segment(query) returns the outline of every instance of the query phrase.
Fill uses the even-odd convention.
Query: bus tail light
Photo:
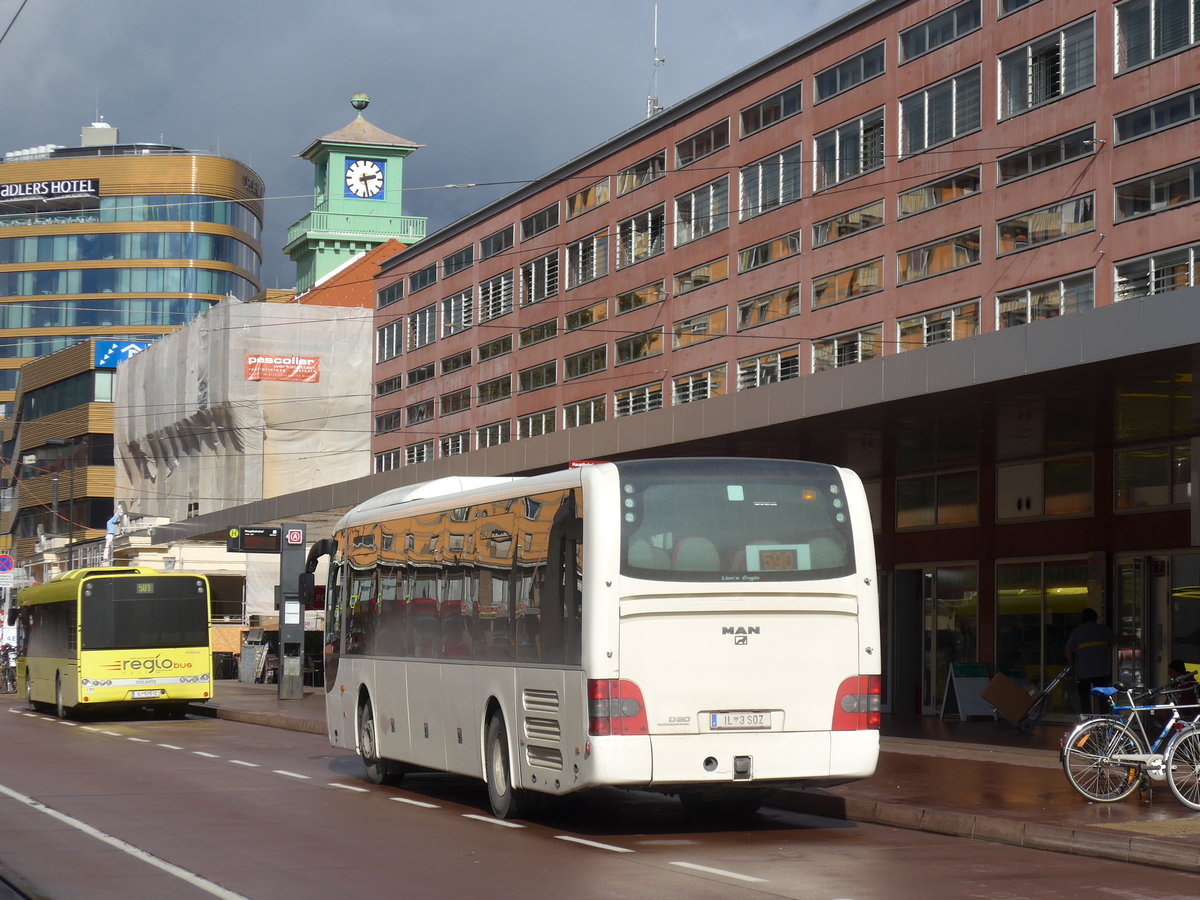
[[[838,689],[833,716],[832,731],[856,730],[876,730],[880,729],[881,711],[881,677],[876,675],[859,675],[845,679]]]
[[[615,679],[589,679],[587,683],[588,697],[588,731],[590,735],[631,735],[648,733],[648,726],[642,693],[636,684],[630,681]]]

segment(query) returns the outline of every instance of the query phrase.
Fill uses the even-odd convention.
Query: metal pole
[[[75,466],[74,447],[72,445],[69,460],[69,505],[68,528],[67,559],[67,569],[73,569],[72,549],[74,533],[75,496],[74,492]]]

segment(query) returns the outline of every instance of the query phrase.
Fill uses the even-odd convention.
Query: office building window
[[[518,371],[518,393],[527,393],[557,384],[556,371],[556,360],[547,362]]]
[[[901,155],[910,155],[957,139],[981,127],[981,69],[977,67],[944,80],[900,100]]]
[[[764,266],[782,259],[796,255],[801,252],[801,232],[797,230],[781,236],[739,251],[739,271],[744,272]]]
[[[885,69],[885,43],[881,42],[848,59],[817,74],[815,80],[815,100],[819,103],[848,90],[883,73]]]
[[[1161,251],[1149,256],[1116,264],[1115,298],[1117,302],[1169,292],[1197,285],[1200,280],[1200,244],[1192,246]]]
[[[473,287],[442,299],[442,333],[444,337],[461,332],[472,326],[472,311]]]
[[[400,430],[402,426],[403,414],[401,410],[393,410],[374,417],[374,433],[377,435],[394,432]]]
[[[405,448],[405,465],[412,465],[426,462],[434,459],[434,440],[430,440],[410,445]]]
[[[1091,86],[1094,82],[1094,21],[1090,18],[1038,39],[1000,57],[1001,103],[1002,117],[1015,115]]]
[[[711,368],[678,376],[672,379],[672,405],[681,405],[727,394],[727,366],[722,364]]]
[[[1125,142],[1163,131],[1200,118],[1200,88],[1196,88],[1154,102],[1114,117],[1114,132],[1117,143]]]
[[[477,348],[477,358],[481,362],[502,356],[512,352],[513,346],[513,339],[511,334],[480,344]]]
[[[478,386],[477,406],[482,406],[508,399],[512,394],[512,375],[505,375],[498,378],[482,382]]]
[[[981,169],[977,167],[900,193],[898,197],[899,214],[901,218],[923,212],[976,194],[980,191],[981,177]]]
[[[610,195],[609,179],[607,177],[602,180],[568,197],[566,203],[567,212],[566,216],[568,220],[572,219],[608,202]]]
[[[382,380],[375,383],[375,396],[378,397],[397,392],[403,388],[403,381],[402,376],[397,375]]]
[[[568,429],[605,421],[606,415],[606,403],[604,397],[597,397],[564,406],[564,427]]]
[[[1200,198],[1200,161],[1116,185],[1116,202],[1115,221],[1121,221],[1158,212],[1192,203]]]
[[[1094,230],[1094,194],[1088,194],[1067,201],[1038,209],[1001,221],[997,225],[997,254],[1002,255],[1019,251],[1042,244],[1071,237]]]
[[[675,198],[675,246],[679,246],[704,237],[728,226],[728,176],[723,177]]]
[[[663,301],[666,297],[663,280],[634,290],[618,294],[616,298],[616,314],[620,315],[642,307]]]
[[[727,278],[729,273],[728,257],[698,266],[673,276],[673,292],[676,297]]]
[[[406,378],[408,387],[412,387],[421,383],[432,380],[435,376],[434,365],[430,363],[415,368],[408,371]]]
[[[616,268],[621,269],[662,253],[665,245],[665,205],[660,205],[618,223],[617,232]]]
[[[445,416],[465,411],[471,408],[471,392],[469,388],[466,388],[444,394],[440,398],[440,415]]]
[[[617,391],[614,400],[615,417],[622,417],[646,412],[662,408],[662,385],[660,381],[655,383]]]
[[[566,357],[564,361],[565,379],[571,380],[604,371],[607,367],[607,348],[604,344]]]
[[[391,471],[400,467],[401,455],[399,450],[390,450],[373,455],[373,472],[376,474],[384,472]]]
[[[971,231],[897,253],[897,283],[902,284],[952,271],[980,263],[980,229],[975,229]]]
[[[882,258],[853,267],[814,278],[812,282],[812,308],[817,309],[847,300],[877,292],[882,289],[882,277],[883,263]]]
[[[813,247],[818,247],[882,225],[884,220],[884,201],[881,199],[865,206],[835,216],[813,225]]]
[[[1116,5],[1117,25],[1117,70],[1124,71],[1183,50],[1196,44],[1200,38],[1200,6],[1193,0],[1127,0]]]
[[[514,242],[514,228],[510,225],[480,240],[480,260],[487,259],[513,248]]]
[[[380,363],[394,358],[400,355],[402,351],[403,329],[403,319],[397,319],[378,328],[376,332],[376,362]]]
[[[952,42],[981,27],[981,0],[967,0],[910,28],[900,32],[900,60],[902,64]]]
[[[521,232],[522,240],[528,240],[556,227],[559,223],[560,208],[557,202],[552,205],[538,212],[524,218],[521,222]]]
[[[621,196],[634,190],[663,176],[666,171],[666,154],[665,149],[644,160],[619,172],[617,176],[617,195]]]
[[[723,120],[681,141],[676,144],[676,168],[681,169],[695,161],[727,147],[729,143],[729,125],[728,120]]]
[[[446,375],[470,366],[472,361],[472,351],[468,349],[459,353],[446,357],[441,360],[441,374]]]
[[[474,250],[473,246],[469,246],[449,255],[442,260],[443,277],[448,277],[466,269],[473,265],[474,257]]]
[[[469,451],[469,436],[468,432],[460,432],[455,434],[445,436],[441,438],[439,442],[440,448],[440,453],[443,458],[462,454]]]
[[[518,332],[518,348],[523,348],[555,338],[558,333],[558,324],[557,319],[551,319],[523,329]]]
[[[437,264],[433,263],[422,268],[409,276],[409,293],[414,294],[423,289],[437,282]]]
[[[537,302],[556,295],[559,289],[559,251],[555,251],[521,265],[521,304],[526,305]]]
[[[547,410],[523,416],[518,418],[518,440],[531,438],[555,432],[555,410]]]
[[[1094,285],[1092,272],[1042,283],[997,294],[997,328],[1014,327],[1032,322],[1075,313],[1094,307]]]
[[[675,322],[673,326],[673,349],[679,350],[723,336],[727,333],[728,311],[727,307],[722,308],[697,315]]]
[[[504,315],[512,311],[513,307],[513,274],[511,270],[479,284],[479,322],[486,322]]]
[[[980,304],[976,300],[898,320],[898,350],[903,351],[921,348],[944,342],[976,336],[979,332],[980,318]]]
[[[796,145],[740,169],[740,220],[747,220],[800,199],[802,178],[801,159],[802,145]]]
[[[1001,157],[997,161],[997,183],[1000,184],[1061,165],[1092,154],[1095,149],[1095,125],[1089,125],[1080,129]]]
[[[1001,17],[1017,11],[1039,1],[1040,0],[999,0],[999,4],[1000,8],[999,13]]]
[[[1115,469],[1115,485],[1114,508],[1118,510],[1132,510],[1188,504],[1191,497],[1191,449],[1189,443],[1145,447],[1116,451],[1114,455]]]
[[[400,280],[377,292],[377,308],[384,308],[404,298],[403,280]]]
[[[959,472],[948,472],[896,478],[896,513],[898,530],[927,527],[978,524],[978,471],[971,470]]]
[[[408,318],[407,350],[411,351],[425,346],[432,343],[436,339],[437,305],[430,305],[411,314]]]
[[[743,138],[762,130],[799,113],[802,108],[802,85],[798,83],[787,89],[741,111],[740,118],[741,134]]]
[[[663,354],[663,336],[661,327],[638,334],[616,340],[614,346],[616,365],[620,365]]]
[[[568,313],[564,317],[565,330],[569,332],[593,325],[608,318],[608,300],[602,300]]]
[[[815,139],[814,189],[820,191],[839,183],[882,167],[884,163],[884,113],[882,108],[817,135]]]
[[[434,418],[434,401],[431,399],[410,405],[405,408],[405,423],[406,427],[410,427],[430,421]]]
[[[511,441],[511,420],[502,421],[481,426],[476,430],[476,442],[478,450],[507,443]]]
[[[793,347],[738,360],[737,391],[743,391],[786,380],[800,377],[800,363],[799,348]]]
[[[608,238],[607,233],[601,232],[567,246],[567,288],[570,289],[608,274]]]
[[[831,337],[813,341],[813,371],[817,372],[846,366],[880,356],[882,352],[882,324],[873,327],[845,333]]]
[[[738,323],[736,328],[740,331],[799,314],[800,293],[799,284],[737,302]]]

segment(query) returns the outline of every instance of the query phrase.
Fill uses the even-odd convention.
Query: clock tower
[[[297,264],[296,289],[299,294],[312,288],[320,279],[351,259],[392,239],[409,245],[426,236],[426,218],[402,215],[403,160],[420,145],[386,132],[369,123],[361,114],[370,101],[365,94],[355,94],[350,103],[359,113],[346,127],[313,141],[299,156],[314,163],[314,209],[290,226],[284,251]]]

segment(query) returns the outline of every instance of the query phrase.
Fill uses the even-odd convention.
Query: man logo
[[[734,640],[735,645],[748,645],[748,637],[745,635],[736,635]]]
[[[738,626],[734,627],[728,626],[722,626],[722,634],[743,635],[760,634],[761,630],[759,626]]]

